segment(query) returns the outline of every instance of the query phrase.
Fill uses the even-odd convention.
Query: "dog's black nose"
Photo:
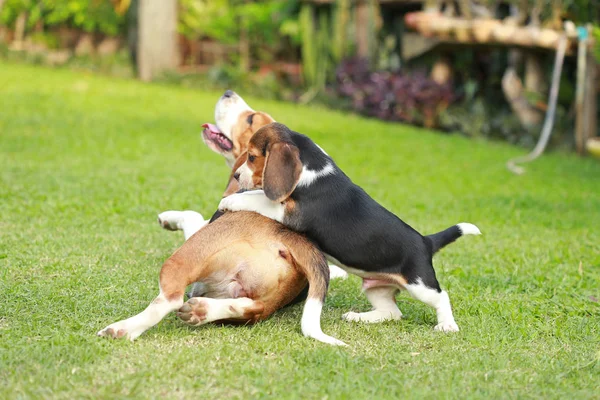
[[[236,181],[240,181],[239,180],[240,173],[239,172],[235,172],[233,176]]]
[[[223,97],[228,98],[233,96],[234,94],[235,93],[231,90],[227,90],[224,94]]]

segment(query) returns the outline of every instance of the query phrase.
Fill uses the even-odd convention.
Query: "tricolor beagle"
[[[255,211],[282,223],[295,231],[303,233],[316,242],[324,252],[347,271],[363,278],[363,288],[373,307],[372,311],[360,313],[348,312],[342,318],[352,321],[378,322],[391,319],[400,319],[401,313],[394,298],[400,289],[405,289],[415,298],[433,307],[437,313],[436,331],[458,331],[447,293],[440,288],[432,263],[432,256],[440,249],[463,235],[481,233],[476,226],[468,223],[461,223],[436,234],[423,236],[374,200],[339,169],[330,156],[306,136],[292,131],[282,124],[272,123],[262,128],[251,138],[247,152],[247,161],[238,168],[235,174],[242,188],[249,189],[260,188],[264,189],[233,194],[222,200],[218,209],[233,211]]]
[[[344,343],[323,333],[320,326],[321,305],[326,294],[329,278],[327,262],[321,251],[307,238],[286,228],[280,224],[256,213],[229,213],[208,224],[201,215],[192,211],[169,211],[159,215],[159,221],[164,228],[172,230],[183,230],[187,241],[164,263],[160,273],[160,292],[157,298],[142,312],[128,319],[114,323],[99,331],[97,335],[116,338],[125,337],[133,340],[173,311],[178,310],[179,317],[189,325],[199,325],[214,321],[225,321],[241,323],[252,323],[266,318],[298,297],[309,283],[308,297],[301,323],[303,334],[323,342],[340,346]],[[254,111],[235,92],[227,91],[218,101],[215,111],[216,126],[206,124],[203,133],[204,142],[212,149],[225,157],[228,163],[234,167],[224,196],[239,191],[238,182],[231,176],[245,160],[245,153],[249,139],[259,128],[274,121],[268,114]],[[185,288],[194,282],[189,301],[184,304],[183,300]]]

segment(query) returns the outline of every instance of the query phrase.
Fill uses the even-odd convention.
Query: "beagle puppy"
[[[432,256],[439,250],[463,235],[480,235],[479,229],[471,223],[461,223],[436,234],[423,236],[373,199],[361,188],[350,180],[327,153],[306,136],[292,131],[282,124],[272,123],[262,128],[252,137],[248,146],[246,161],[237,170],[235,175],[243,189],[262,189],[233,194],[222,200],[218,209],[225,211],[255,211],[284,224],[295,231],[303,233],[316,242],[327,256],[348,272],[363,277],[362,287],[373,307],[372,311],[359,313],[351,312],[344,314],[343,318],[350,321],[379,322],[392,319],[400,319],[402,315],[394,299],[399,290],[407,290],[410,295],[434,308],[437,314],[436,330],[448,332],[460,330],[454,319],[448,294],[440,288],[432,263]]]
[[[127,337],[132,341],[173,311],[188,325],[200,325],[212,322],[254,323],[269,317],[272,313],[302,297],[308,284],[308,293],[301,324],[304,335],[329,344],[340,345],[344,343],[323,333],[320,326],[321,309],[315,306],[322,303],[326,295],[329,281],[329,269],[324,255],[312,241],[275,221],[255,213],[232,213],[221,215],[209,224],[199,213],[191,211],[169,211],[159,215],[159,222],[166,229],[184,231],[186,241],[162,266],[159,281],[160,293],[144,311],[130,318],[114,323],[99,331],[97,335],[115,338]],[[234,166],[224,196],[237,192],[240,188],[233,174],[245,160],[245,153],[249,139],[259,128],[274,121],[268,114],[254,111],[235,92],[227,91],[218,101],[215,111],[216,126],[206,124],[203,133],[204,142],[212,149],[225,157],[228,163]],[[193,283],[190,299],[184,304],[184,290]]]

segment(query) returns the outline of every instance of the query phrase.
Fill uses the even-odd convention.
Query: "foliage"
[[[439,85],[423,73],[414,73],[379,71],[372,72],[369,67],[369,61],[364,59],[352,58],[342,62],[336,71],[336,91],[342,97],[351,99],[351,107],[359,113],[385,120],[411,122],[431,127],[436,125],[438,114],[455,99],[450,85]]]
[[[242,71],[234,65],[225,63],[220,65],[216,65],[210,68],[207,72],[202,74],[194,73],[185,74],[179,73],[169,73],[157,80],[158,82],[170,84],[174,84],[189,88],[199,89],[203,91],[222,91],[233,88],[238,92],[243,93],[251,93],[255,96],[265,99],[272,99],[292,101],[296,100],[297,96],[293,89],[283,84],[279,76],[273,72],[252,72],[254,71],[246,72]]]
[[[250,36],[254,43],[274,45],[280,38],[280,28],[293,13],[296,6],[296,1],[272,0],[253,2],[238,0],[180,0],[181,13],[179,28],[180,32],[189,38],[197,38],[208,37],[223,43],[233,44],[239,41],[241,26],[240,21],[244,19],[244,24],[248,26]]]
[[[67,24],[88,32],[99,32],[111,35],[116,35],[122,30],[125,18],[117,13],[110,1],[86,0],[7,0],[0,11],[0,23],[13,26],[18,16],[22,13],[27,13],[27,26],[31,28],[40,23],[45,27]]]
[[[304,79],[309,86],[317,83],[317,64],[318,52],[316,43],[314,17],[314,5],[306,4],[302,6],[299,16],[299,20],[301,28],[302,55]]]
[[[304,4],[300,10],[298,20],[301,37],[302,62],[306,87],[312,88],[314,94],[324,88],[327,81],[332,79],[335,65],[347,56],[349,48],[347,38],[349,33],[351,4],[350,0],[337,0],[330,17],[327,10],[319,9],[308,3]]]
[[[209,38],[225,44],[240,44],[242,36],[251,54],[244,53],[240,60],[241,69],[247,69],[249,62],[247,55],[256,60],[270,62],[274,60],[278,51],[284,47],[286,35],[295,35],[292,22],[295,18],[298,0],[289,1],[283,0],[252,1],[234,0],[180,0],[181,8],[179,26],[180,33],[193,40],[204,38]]]
[[[523,10],[529,11],[537,7],[541,13],[542,19],[553,18],[553,13],[558,12],[577,23],[582,23],[598,21],[599,16],[598,13],[598,0],[510,0],[502,2],[517,6]],[[488,7],[497,6],[499,2],[495,0],[484,0],[479,2]]]
[[[599,64],[600,62],[600,25],[597,25],[593,27],[593,31],[592,32],[594,39],[595,43],[594,50],[594,54]]]

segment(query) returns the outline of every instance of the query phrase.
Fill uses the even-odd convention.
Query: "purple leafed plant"
[[[353,109],[359,113],[381,119],[395,121],[404,121],[432,127],[437,126],[437,117],[455,98],[451,85],[441,85],[432,80],[424,73],[412,73],[380,71],[370,71],[368,61],[360,58],[351,58],[341,62],[336,71],[336,84],[334,88],[337,95],[348,99]]]

